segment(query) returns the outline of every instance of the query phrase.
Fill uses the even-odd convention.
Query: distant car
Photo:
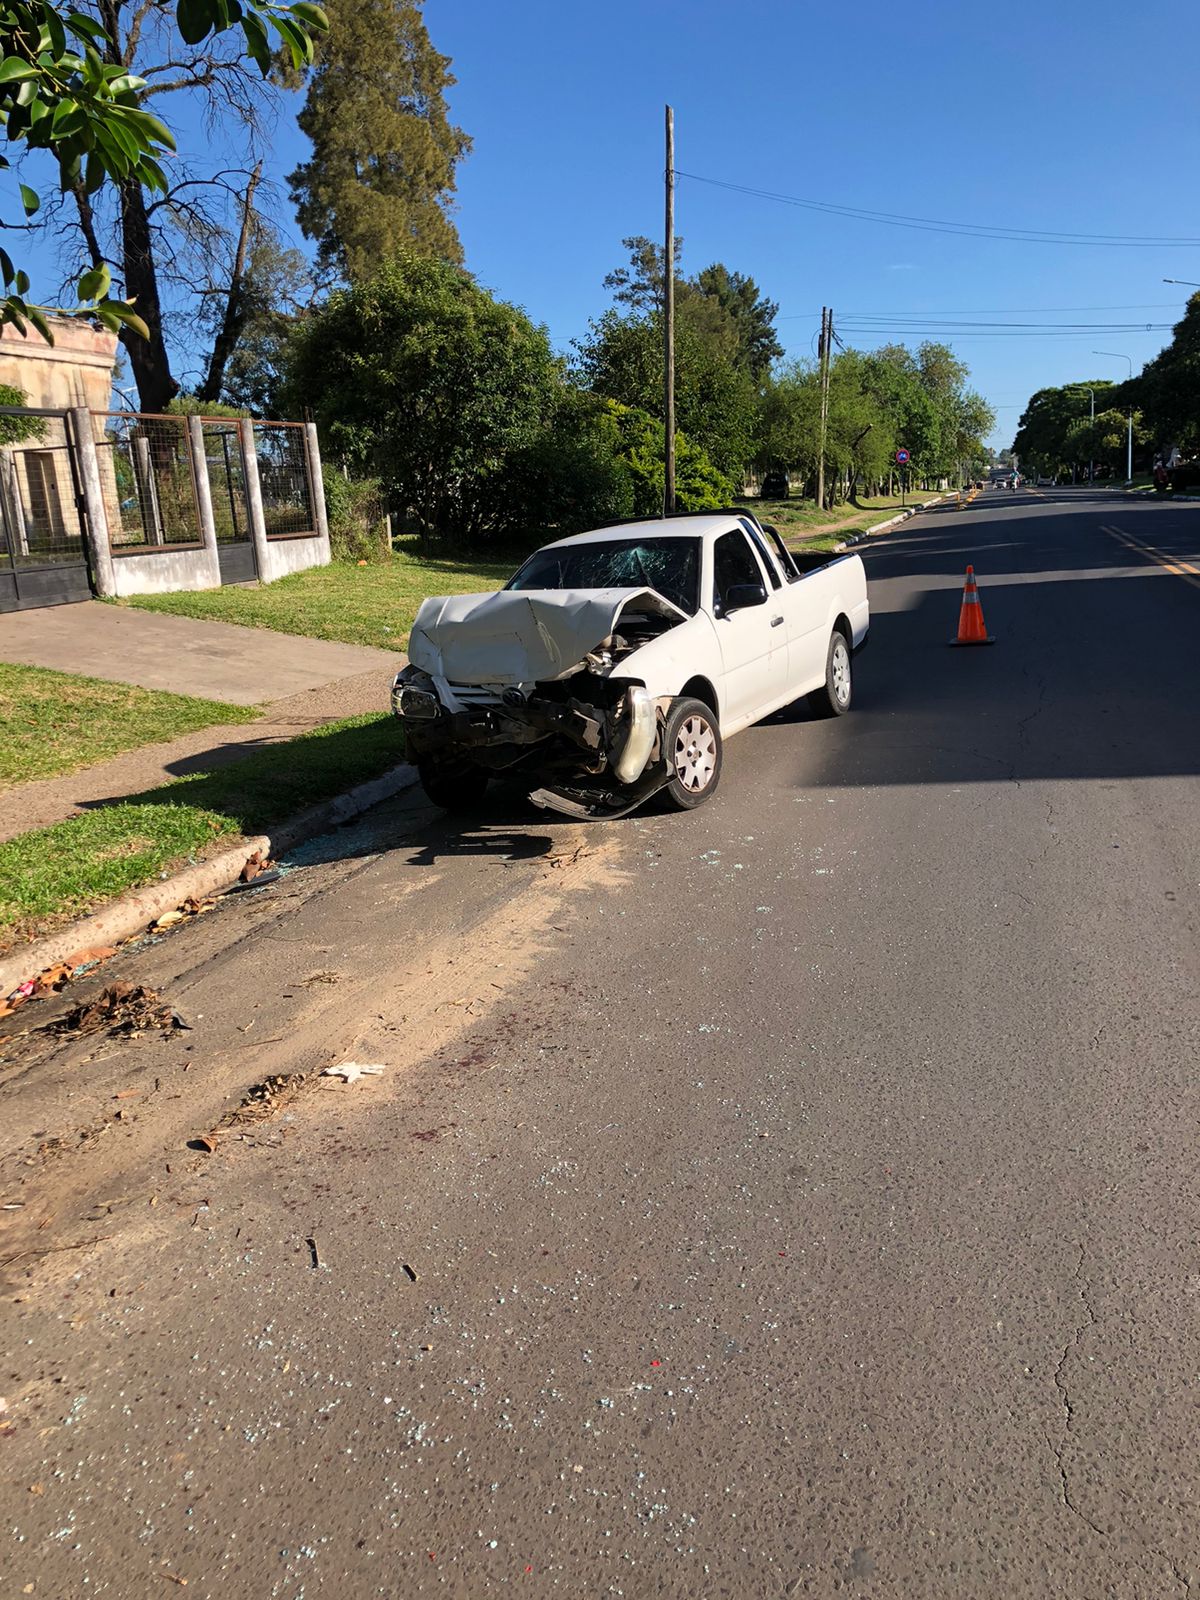
[[[1036,480],[1037,487],[1051,487],[1055,485],[1056,479],[1052,476],[1047,476],[1039,475]]]
[[[787,473],[782,471],[769,471],[764,475],[760,491],[761,499],[779,499],[788,498],[790,494],[790,485]]]

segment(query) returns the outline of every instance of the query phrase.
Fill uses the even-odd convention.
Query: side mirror
[[[738,610],[765,604],[767,600],[766,588],[760,583],[732,584],[723,597],[723,611],[726,616]]]

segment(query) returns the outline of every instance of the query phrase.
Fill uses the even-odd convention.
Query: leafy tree
[[[1134,394],[1146,417],[1149,430],[1162,446],[1178,445],[1190,452],[1200,443],[1200,293],[1189,299],[1183,318],[1175,326],[1171,343],[1152,360],[1134,382]]]
[[[623,238],[622,243],[629,255],[629,264],[617,267],[603,278],[603,286],[611,290],[615,301],[635,313],[663,312],[665,299],[665,248],[643,235]],[[674,274],[677,281],[681,281],[682,238],[676,236],[674,240]]]
[[[754,454],[760,401],[751,377],[735,365],[736,331],[727,315],[698,295],[681,303],[677,311],[675,351],[676,365],[675,405],[678,430],[703,450],[722,474],[735,479]],[[651,415],[661,413],[663,380],[663,330],[660,312],[622,315],[613,308],[592,324],[588,337],[576,343],[578,377],[592,392]]]
[[[764,296],[752,278],[730,270],[720,263],[715,263],[699,272],[694,285],[704,295],[714,300],[729,316],[738,334],[737,362],[757,381],[765,379],[773,362],[784,354],[773,324],[780,306]]]
[[[665,472],[665,427],[662,421],[637,408],[606,402],[615,432],[617,461],[625,468],[631,492],[630,511],[631,515],[648,516],[660,514],[663,503]],[[682,511],[697,511],[729,505],[737,485],[713,463],[702,448],[677,431],[676,438],[676,505]]]
[[[276,37],[295,68],[311,59],[313,35],[327,28],[323,12],[306,0],[287,5],[270,0],[89,0],[72,10],[48,0],[0,0],[0,120],[13,155],[0,154],[5,168],[26,149],[47,152],[57,165],[59,189],[75,199],[91,265],[77,276],[77,305],[52,308],[32,298],[29,276],[0,250],[0,320],[24,330],[28,322],[52,343],[46,312],[93,316],[123,337],[145,406],[157,410],[175,390],[164,348],[146,190],[168,195],[169,185],[159,159],[175,148],[170,130],[145,107],[152,95],[250,81],[243,64],[249,58],[264,78],[271,66]],[[101,244],[95,219],[100,197],[115,190],[119,213],[120,271],[127,300],[112,297],[113,267]],[[138,46],[153,38],[166,46],[157,63],[138,72]],[[19,195],[27,218],[40,211],[45,194],[22,182]]]
[[[352,283],[369,277],[381,260],[403,249],[461,263],[462,248],[448,210],[455,187],[455,169],[470,147],[469,138],[450,122],[444,93],[454,83],[448,58],[432,47],[418,0],[332,0],[333,30],[321,46],[298,124],[314,145],[311,157],[291,174],[289,183],[303,233],[318,244],[318,260]]]
[[[280,416],[279,395],[288,340],[298,317],[313,304],[317,289],[309,264],[300,251],[283,246],[275,230],[256,217],[251,233],[249,255],[236,304],[236,340],[220,372],[219,396],[258,417]],[[202,301],[201,326],[211,330],[219,318],[228,319],[229,303],[218,293]],[[213,392],[216,344],[202,396]]]
[[[42,439],[46,431],[45,420],[39,417],[0,414],[0,445],[12,445],[31,439]],[[28,405],[28,397],[25,391],[15,386],[0,384],[0,407],[22,407]]]
[[[518,308],[492,298],[460,268],[431,258],[402,253],[385,262],[373,278],[333,293],[324,307],[298,322],[288,353],[285,402],[295,415],[306,405],[314,410],[330,457],[342,460],[355,475],[380,478],[394,505],[412,529],[432,538],[477,541],[505,534],[524,514],[507,491],[505,477],[514,460],[535,447],[558,418],[564,381],[562,363],[553,355],[545,329],[535,326]]]
[[[1100,405],[1115,387],[1108,380],[1094,380],[1091,384],[1076,383],[1039,390],[1030,399],[1021,417],[1012,449],[1022,467],[1054,475],[1094,459],[1087,445],[1091,404],[1090,387]]]

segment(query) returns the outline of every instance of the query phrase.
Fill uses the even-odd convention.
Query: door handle
[[[782,625],[784,621],[783,615],[772,618],[770,625],[773,628]]]

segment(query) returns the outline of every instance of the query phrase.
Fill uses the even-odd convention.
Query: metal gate
[[[222,585],[255,581],[259,577],[250,529],[246,500],[244,459],[236,419],[204,419],[201,424],[217,544],[219,566]]]
[[[69,415],[61,411],[0,407],[0,612],[90,599],[92,594],[83,529],[83,505]]]

